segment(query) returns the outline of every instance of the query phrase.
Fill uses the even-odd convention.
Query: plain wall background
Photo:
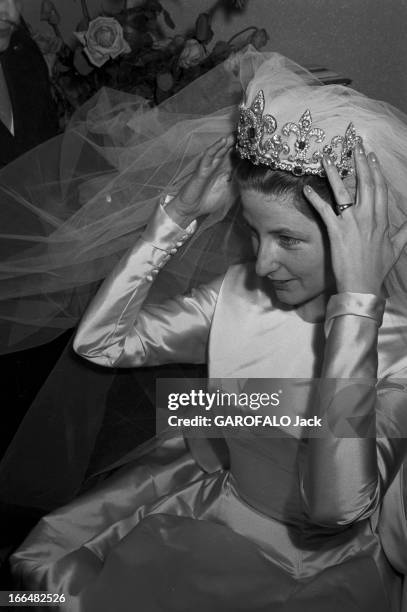
[[[249,24],[267,28],[270,38],[266,49],[277,51],[300,63],[322,65],[352,79],[352,86],[372,97],[385,100],[407,112],[407,0],[248,0],[244,12],[236,12],[229,19],[219,10],[212,25],[215,32],[214,40],[225,40]],[[171,14],[176,25],[176,33],[182,33],[193,24],[198,14],[212,6],[214,0],[161,0],[163,4]],[[67,41],[81,17],[80,0],[53,0],[62,18],[61,29]],[[25,0],[24,15],[33,27],[47,30],[48,26],[39,22],[41,0]],[[102,7],[103,0],[88,0],[89,9],[95,16]],[[120,5],[120,0],[105,0],[111,3]]]

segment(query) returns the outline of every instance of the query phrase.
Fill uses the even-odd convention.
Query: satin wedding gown
[[[307,439],[300,432],[282,431],[278,438],[224,437],[228,458],[221,457],[210,441],[163,435],[138,449],[132,459],[96,488],[43,519],[12,557],[13,572],[23,588],[65,593],[67,600],[66,609],[82,611],[217,612],[344,612],[400,612],[403,579],[394,567],[402,571],[404,516],[401,494],[400,457],[404,457],[404,440],[381,438],[380,476],[389,493],[374,506],[375,492],[371,484],[375,466],[368,465],[359,499],[350,499],[344,484],[333,517],[315,522],[309,515],[303,488],[303,475],[307,452]],[[403,386],[390,381],[407,373],[406,320],[402,305],[388,301],[378,336],[378,356],[369,318],[380,318],[380,300],[372,295],[340,294],[330,299],[326,324],[305,322],[295,311],[276,308],[267,281],[256,276],[250,264],[232,266],[224,277],[159,306],[142,306],[152,282],[173,252],[194,232],[195,221],[186,231],[179,228],[160,206],[141,238],[105,282],[81,322],[75,343],[77,352],[95,363],[113,367],[131,367],[177,362],[208,363],[210,378],[310,378],[319,376],[325,349],[330,378],[371,377],[377,367],[382,389],[377,425],[379,435],[407,436],[406,395]],[[295,415],[306,415],[311,408],[306,401],[287,407]],[[330,462],[322,468],[335,473],[341,455],[333,453]],[[366,496],[372,498],[372,504],[363,505]],[[327,490],[327,508],[331,501]]]

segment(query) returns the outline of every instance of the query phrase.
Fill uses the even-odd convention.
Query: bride
[[[405,210],[406,153],[395,148],[407,133],[407,126],[394,110],[343,87],[320,87],[309,74],[277,55],[249,54],[232,65],[235,75],[247,59],[254,67],[241,106],[216,111],[209,120],[223,130],[222,138],[212,140],[191,171],[161,197],[144,231],[103,282],[81,320],[74,342],[75,351],[91,363],[113,368],[130,368],[179,362],[208,363],[209,378],[222,380],[291,379],[291,402],[283,402],[282,414],[296,420],[310,419],[323,425],[318,433],[303,426],[284,425],[274,436],[235,434],[226,427],[214,438],[162,434],[90,491],[45,517],[12,556],[12,569],[22,588],[65,594],[67,610],[218,611],[357,611],[398,612],[405,609],[402,574],[406,571],[402,483],[407,431],[405,377],[407,370],[404,248],[407,243],[407,218]],[[212,278],[185,294],[148,302],[155,285],[181,251],[210,263],[213,252],[193,240],[206,227],[208,232],[232,240],[230,231],[243,227],[252,240],[254,259],[212,272]],[[295,382],[317,380],[317,395],[307,386]],[[239,414],[251,412],[239,406]]]

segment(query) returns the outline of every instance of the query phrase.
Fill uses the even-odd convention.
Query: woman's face
[[[243,215],[250,228],[253,246],[257,257],[256,273],[260,276],[270,279],[278,299],[281,303],[294,306],[305,306],[304,310],[309,316],[318,315],[321,303],[325,303],[326,296],[333,291],[334,284],[327,235],[316,221],[306,216],[296,208],[291,195],[285,196],[266,195],[252,190],[243,190],[241,196],[243,207]]]

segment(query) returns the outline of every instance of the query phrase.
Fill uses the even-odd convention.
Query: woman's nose
[[[255,271],[258,276],[265,276],[274,272],[277,271],[281,264],[279,260],[277,251],[275,247],[268,242],[264,243],[261,243],[258,250]]]

